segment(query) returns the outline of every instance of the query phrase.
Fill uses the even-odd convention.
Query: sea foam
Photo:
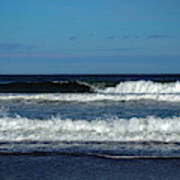
[[[125,81],[127,82],[123,82],[119,83],[116,87],[111,87],[107,88],[104,90],[97,90],[98,92],[111,93],[151,93],[155,94],[166,93],[180,93],[180,83],[179,81],[172,83],[160,83],[149,81]]]
[[[111,87],[103,89],[99,89],[94,87],[93,86],[95,93],[48,93],[26,94],[20,93],[22,94],[14,93],[1,93],[0,96],[0,100],[12,100],[33,101],[75,101],[79,102],[98,101],[127,101],[146,100],[165,101],[176,102],[180,102],[180,82],[168,83],[157,83],[150,81],[130,81],[126,82],[122,82],[120,83],[115,87]]]
[[[60,117],[56,117],[52,116],[52,118],[44,120],[36,119],[30,119],[17,115],[13,118],[6,116],[0,118],[0,141],[24,141],[22,140],[37,141],[84,141],[82,142],[91,141],[96,141],[100,142],[107,141],[117,141],[124,142],[133,141],[138,142],[143,141],[150,141],[173,142],[180,142],[180,117],[162,118],[150,116],[144,118],[140,118],[134,117],[129,119],[125,119],[116,117],[108,117],[104,119],[95,119],[91,121],[83,120],[61,119]]]

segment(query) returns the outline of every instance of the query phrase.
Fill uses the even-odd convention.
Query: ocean
[[[136,166],[143,159],[150,159],[151,163],[148,165],[156,168],[151,159],[162,159],[177,159],[176,163],[180,164],[178,160],[180,156],[180,75],[171,75],[145,75],[141,74],[135,75],[114,75],[0,75],[0,152],[1,156],[0,171],[6,172],[6,176],[2,174],[2,179],[8,176],[8,172],[4,168],[1,163],[10,163],[10,159],[3,159],[6,157],[14,157],[15,167],[24,167],[20,158],[25,157],[23,163],[28,162],[28,158],[31,157],[31,164],[27,168],[37,166],[32,163],[40,157],[49,157],[57,159],[63,157],[60,161],[69,159],[75,163],[79,162],[88,164],[88,173],[94,161],[93,166],[97,168],[97,158],[107,159],[111,162],[119,159],[124,164],[126,159],[136,159]],[[118,180],[119,165],[109,165],[116,173],[111,172],[107,178],[102,178],[102,171],[96,179],[109,179],[114,174]],[[75,171],[78,175],[74,179],[85,178],[85,173]],[[102,161],[100,167],[108,167],[106,162]],[[17,170],[13,177],[22,178],[16,172],[21,172]],[[69,178],[64,175],[62,179],[73,179],[73,175]],[[61,165],[61,169],[66,169],[67,161],[65,166]],[[148,164],[141,164],[141,169]],[[55,165],[55,160],[49,163]],[[133,165],[128,160],[129,166]],[[46,168],[41,165],[46,171],[48,166]],[[129,173],[125,172],[126,176]]]

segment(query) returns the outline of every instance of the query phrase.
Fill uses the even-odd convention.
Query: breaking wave
[[[0,100],[15,100],[36,101],[66,101],[88,102],[90,101],[127,101],[146,100],[165,101],[176,102],[180,102],[180,83],[179,81],[171,83],[160,83],[149,81],[129,81],[120,83],[114,87],[109,87],[102,89],[96,87],[89,84],[85,82],[76,81],[78,82],[51,82],[50,84],[46,83],[45,84],[41,83],[33,87],[31,87],[33,83],[27,84],[31,89],[28,89],[26,85],[25,89],[27,90],[21,89],[16,90],[20,93],[8,93],[6,93],[10,91],[9,90],[4,93],[0,93]],[[0,92],[3,92],[2,89],[3,84],[0,86]],[[27,91],[29,93],[21,93]],[[39,92],[37,93],[31,93],[29,92]],[[46,86],[49,85],[49,90]],[[57,88],[59,92],[56,92]],[[45,86],[44,88],[41,87]]]
[[[64,93],[90,93],[94,92],[109,93],[124,93],[122,94],[131,93],[153,93],[157,94],[164,93],[180,93],[180,82],[162,83],[158,82],[146,81],[140,80],[142,81],[130,81],[120,82],[119,84],[110,82],[103,81],[101,82],[92,82],[70,81],[63,81],[57,82],[59,81],[45,82],[17,82],[5,84],[0,84],[0,92],[3,93],[59,93],[57,92]]]
[[[180,117],[162,118],[151,116],[144,118],[138,118],[134,117],[130,119],[123,119],[116,117],[110,117],[106,119],[97,119],[90,121],[84,120],[80,120],[62,119],[59,117],[53,117],[49,119],[44,120],[36,119],[31,119],[25,118],[18,115],[13,118],[5,116],[0,118],[0,141],[39,141],[96,141],[101,142],[106,141],[110,141],[127,142],[131,141],[140,142],[158,141],[163,142],[180,142]]]
[[[122,94],[131,93],[140,93],[153,94],[170,93],[180,93],[180,83],[179,81],[172,83],[160,83],[149,81],[126,81],[128,82],[123,82],[119,83],[116,87],[111,87],[107,88],[104,90],[98,90],[98,92],[109,93],[124,93]]]

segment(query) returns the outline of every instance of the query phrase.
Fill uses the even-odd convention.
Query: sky
[[[130,73],[180,73],[180,0],[153,0],[149,1],[145,0],[48,0],[18,0],[14,1],[10,0],[0,0],[0,74],[81,74]]]

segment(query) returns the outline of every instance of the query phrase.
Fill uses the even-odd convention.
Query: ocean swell
[[[0,93],[54,93],[58,92],[65,93],[75,93],[82,92],[80,93],[86,92],[90,93],[93,92],[92,88],[86,84],[84,83],[80,83],[77,81],[70,82],[66,81],[59,82],[53,81],[51,82],[16,82],[5,84],[0,84]]]
[[[79,102],[100,101],[127,101],[146,100],[165,101],[176,102],[180,102],[180,83],[179,81],[171,83],[160,83],[149,81],[133,81],[121,82],[114,87],[109,87],[102,89],[96,87],[85,82],[78,81],[74,82],[70,82],[64,81],[66,82],[59,82],[33,83],[18,83],[6,85],[6,84],[0,85],[0,100],[11,100],[34,101],[40,102],[44,101],[49,102],[56,101],[75,101]]]
[[[37,82],[14,82],[6,84],[0,84],[0,93],[59,93],[90,93],[94,92],[94,93],[98,92],[103,93],[117,93],[121,94],[134,93],[154,94],[169,93],[180,93],[180,81],[168,83],[164,83],[139,80],[141,81],[128,81],[116,83],[108,82],[104,81],[100,82],[96,82],[74,81],[59,81]]]

